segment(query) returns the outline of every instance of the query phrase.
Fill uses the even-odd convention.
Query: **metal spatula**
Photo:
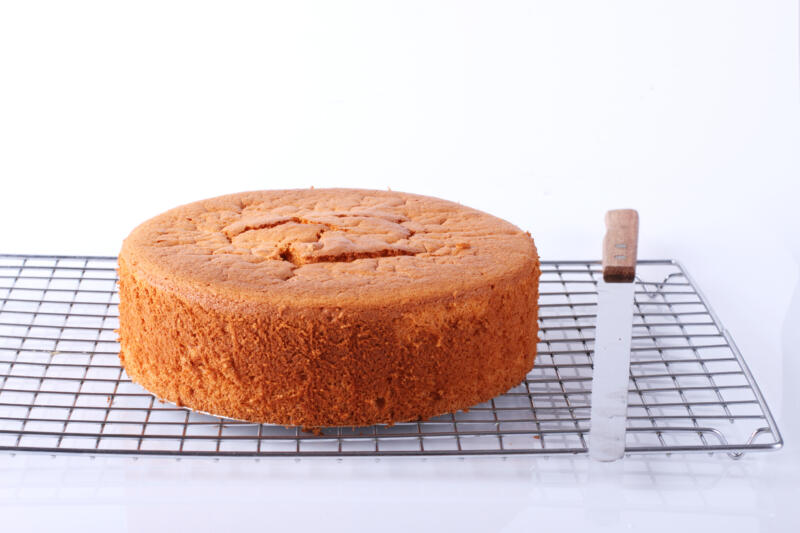
[[[591,414],[591,425],[589,439],[589,455],[594,459],[602,461],[613,461],[623,457],[625,449],[625,439],[631,340],[638,234],[638,214],[634,209],[608,211],[605,218],[606,232],[603,244],[603,279],[598,285],[598,302],[593,364]]]

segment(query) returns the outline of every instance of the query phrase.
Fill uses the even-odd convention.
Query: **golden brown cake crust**
[[[348,189],[305,189],[240,193],[180,206],[143,223],[125,240],[119,259],[120,287],[120,359],[130,377],[162,398],[203,411],[241,419],[302,426],[363,425],[419,419],[468,407],[503,392],[522,381],[533,364],[537,338],[538,259],[531,235],[496,217],[448,201],[398,192]]]

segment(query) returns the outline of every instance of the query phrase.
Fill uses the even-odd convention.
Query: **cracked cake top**
[[[124,242],[120,257],[141,276],[186,295],[296,305],[302,301],[320,305],[335,305],[349,302],[391,304],[427,296],[440,297],[488,285],[532,267],[537,257],[532,237],[510,223],[477,210],[436,198],[398,192],[351,189],[299,189],[258,191],[222,196],[177,207],[140,224]]]

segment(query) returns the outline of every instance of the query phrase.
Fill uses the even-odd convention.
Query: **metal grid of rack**
[[[570,454],[586,453],[589,429],[593,340],[599,264],[591,261],[543,261],[540,291],[540,340],[536,364],[523,383],[504,394],[471,409],[418,422],[362,428],[324,428],[319,435],[281,426],[248,423],[199,413],[162,402],[130,380],[118,362],[116,258],[0,255],[0,450],[63,453],[194,456],[328,456]],[[639,261],[629,385],[627,452],[727,452],[736,458],[746,451],[778,449],[783,439],[755,382],[736,346],[679,263],[664,261]]]

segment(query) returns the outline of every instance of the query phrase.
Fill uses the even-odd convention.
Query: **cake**
[[[533,366],[537,341],[538,256],[531,236],[510,223],[480,211],[437,198],[389,191],[313,189],[246,192],[204,200],[172,209],[139,225],[124,241],[119,258],[119,325],[120,361],[130,378],[157,396],[175,404],[229,418],[302,427],[360,426],[418,420],[467,408],[490,399],[521,383]]]

